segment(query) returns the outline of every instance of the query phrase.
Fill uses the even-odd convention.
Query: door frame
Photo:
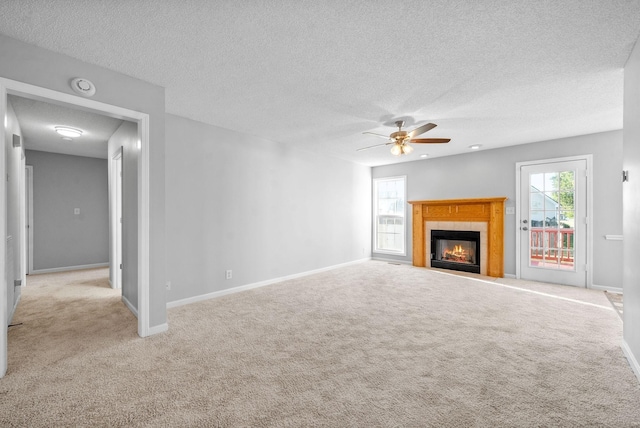
[[[123,147],[121,145],[109,159],[110,167],[110,188],[109,193],[111,202],[110,206],[111,238],[110,282],[113,289],[122,289],[122,272],[119,265],[122,259],[122,224],[121,220],[123,211],[122,206],[123,201],[122,194],[122,176],[118,177],[118,172],[122,172]],[[120,222],[120,227],[117,226]]]
[[[26,261],[25,272],[27,275],[32,273],[33,269],[33,165],[25,165],[25,178],[26,184],[25,188],[26,194],[26,208],[28,221],[27,226],[27,233],[26,237],[28,250],[26,256]],[[26,287],[26,282],[22,284]]]
[[[516,180],[516,214],[515,225],[516,247],[516,278],[521,279],[521,235],[520,230],[521,208],[521,167],[528,166],[573,161],[585,160],[587,173],[585,194],[587,199],[586,204],[586,262],[586,288],[592,289],[593,283],[593,184],[593,154],[586,154],[580,155],[531,161],[517,162],[515,166]]]
[[[148,114],[57,91],[1,77],[0,78],[0,114],[4,124],[0,133],[0,178],[6,175],[5,157],[7,117],[7,95],[10,94],[57,104],[72,105],[96,113],[137,123],[139,148],[138,165],[138,220],[138,231],[137,235],[138,249],[138,333],[142,338],[150,335],[150,268],[150,200],[149,156],[150,142]],[[0,323],[5,324],[0,327],[0,378],[6,374],[7,366],[7,285],[3,280],[0,284]],[[7,206],[5,186],[0,186],[0,245],[0,277],[5,278],[6,240],[7,234],[5,217]]]

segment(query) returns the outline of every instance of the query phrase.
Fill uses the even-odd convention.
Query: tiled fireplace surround
[[[442,230],[475,231],[480,232],[480,250],[481,254],[480,267],[480,274],[495,277],[504,277],[504,203],[507,197],[491,198],[411,201],[413,218],[413,266],[430,267],[431,241],[431,230]]]

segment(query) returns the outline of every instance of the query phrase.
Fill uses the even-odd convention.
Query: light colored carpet
[[[0,382],[0,426],[278,426],[441,427],[640,426],[640,386],[620,349],[622,323],[602,292],[523,282],[527,291],[505,287],[520,285],[514,280],[480,282],[425,269],[368,262],[169,310],[170,332],[142,340],[136,336],[136,321],[108,286],[104,270],[84,271],[79,278],[67,273],[31,277],[13,322],[22,324],[9,330],[9,372]]]
[[[605,293],[605,295],[608,299],[622,320],[624,319],[623,314],[624,307],[623,302],[623,296],[622,294],[614,293]]]

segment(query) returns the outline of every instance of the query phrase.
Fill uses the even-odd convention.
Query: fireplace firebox
[[[431,230],[431,267],[455,270],[480,274],[480,232],[467,231]]]

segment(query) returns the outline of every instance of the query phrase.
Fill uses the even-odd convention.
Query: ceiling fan
[[[398,131],[392,133],[388,136],[371,132],[365,132],[362,134],[370,134],[391,140],[385,143],[374,145],[357,149],[359,151],[365,150],[381,146],[392,145],[391,152],[394,155],[399,156],[403,154],[408,154],[413,151],[413,147],[408,143],[429,144],[449,143],[450,139],[438,138],[416,139],[415,137],[428,131],[436,127],[438,125],[432,123],[428,123],[408,132],[402,130],[402,126],[404,126],[404,121],[399,120],[394,123],[398,127]]]

